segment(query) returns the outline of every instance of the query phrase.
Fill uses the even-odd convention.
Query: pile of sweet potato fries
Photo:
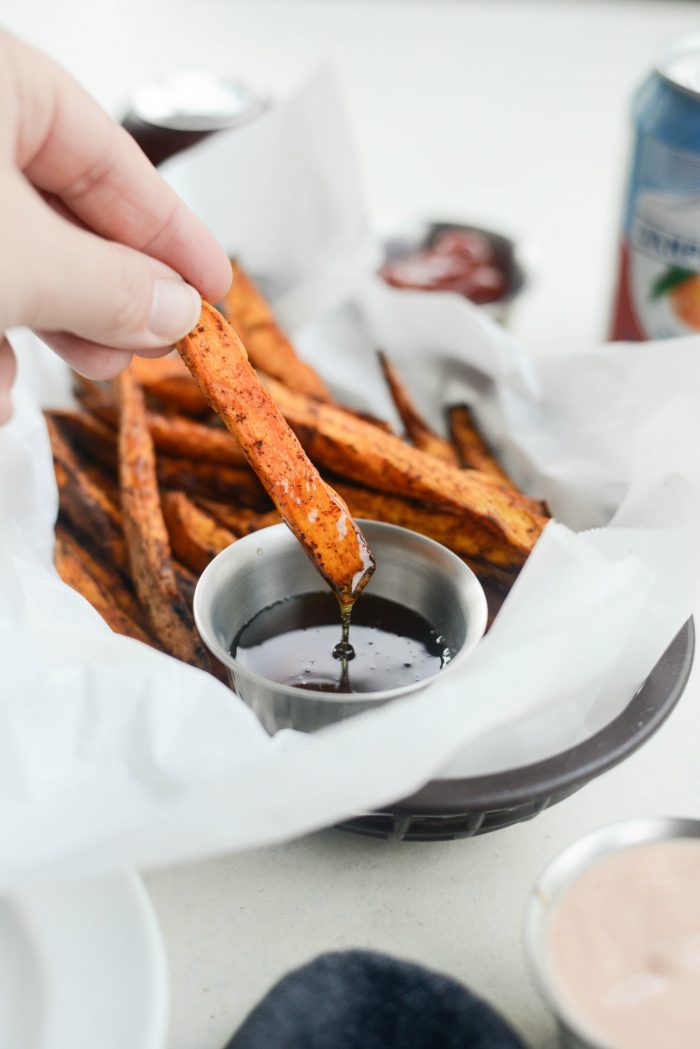
[[[338,404],[319,375],[301,360],[251,279],[234,263],[234,282],[220,313],[206,303],[199,324],[179,345],[179,354],[157,359],[137,358],[114,383],[94,383],[76,376],[77,411],[46,411],[60,497],[60,511],[56,531],[56,564],[63,579],[86,597],[114,630],[146,642],[196,666],[213,669],[194,628],[191,609],[196,577],[216,554],[241,536],[285,519],[342,602],[352,603],[370,577],[374,564],[352,517],[392,522],[438,540],[465,560],[483,581],[493,614],[530,553],[547,520],[546,506],[520,492],[487,448],[465,404],[448,407],[450,440],[435,433],[420,415],[393,364],[380,354],[381,369],[407,434],[398,437],[387,423]]]

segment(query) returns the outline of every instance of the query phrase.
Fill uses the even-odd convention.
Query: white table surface
[[[630,90],[646,70],[655,41],[700,24],[695,4],[624,0],[414,0],[107,0],[3,0],[0,22],[51,52],[72,69],[106,106],[117,112],[129,84],[167,65],[203,64],[292,78],[323,57],[331,57],[339,71],[354,129],[373,211],[465,216],[515,232],[539,253],[535,283],[514,317],[514,330],[534,352],[562,352],[594,342],[604,335],[628,139],[627,116]],[[469,841],[433,845],[378,842],[329,831],[290,844],[147,875],[146,881],[160,918],[172,969],[173,1014],[168,1049],[219,1049],[250,1008],[282,973],[325,950],[361,946],[412,958],[462,979],[499,1008],[532,1045],[553,1046],[553,1027],[526,974],[520,943],[521,916],[527,891],[538,871],[566,843],[600,824],[644,813],[700,814],[700,764],[697,760],[700,684],[696,674],[678,710],[650,743],[621,766],[530,823]]]

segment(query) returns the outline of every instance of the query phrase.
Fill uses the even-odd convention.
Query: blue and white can
[[[683,335],[700,331],[700,32],[676,38],[659,49],[654,70],[634,95],[632,110],[635,138],[623,222],[617,283],[610,334],[613,340],[645,340]]]

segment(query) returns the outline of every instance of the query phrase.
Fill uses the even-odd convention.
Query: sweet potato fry
[[[309,455],[320,465],[342,476],[379,490],[463,512],[505,541],[520,556],[529,554],[546,523],[546,518],[533,510],[519,493],[501,488],[489,476],[473,470],[462,470],[439,460],[372,426],[339,410],[335,406],[312,401],[268,379],[268,388]]]
[[[96,548],[106,560],[125,571],[128,563],[126,546],[121,526],[121,514],[106,494],[79,464],[77,458],[51,417],[45,416],[52,447],[61,509],[74,528],[84,535],[89,535]]]
[[[51,418],[63,436],[67,439],[74,451],[83,455],[106,470],[112,472],[117,472],[117,456],[116,437],[114,431],[100,420],[84,412],[51,410],[44,414]]]
[[[146,416],[147,424],[156,449],[164,454],[182,459],[191,459],[237,466],[247,463],[244,453],[232,435],[221,426],[210,426],[178,413],[163,414],[147,410]],[[109,436],[109,426],[116,426],[118,414],[115,399],[94,384],[92,390],[82,388],[78,393],[81,403],[97,419],[93,420],[85,413],[58,413],[71,416],[69,422],[78,432],[79,437],[89,438],[89,428],[92,421],[100,434]],[[116,444],[112,433],[112,447],[113,459],[116,464]]]
[[[334,407],[339,411],[351,417],[372,425],[384,433],[395,435],[395,430],[389,422],[372,413],[349,407],[332,401]],[[280,384],[278,380],[258,368],[257,372],[261,382],[272,389],[285,384]],[[318,399],[298,391],[294,391],[299,398],[304,399],[308,405],[312,406]]]
[[[163,512],[173,552],[185,565],[195,572],[200,573],[219,552],[235,542],[236,536],[190,500],[183,492],[172,491],[164,493],[162,500]]]
[[[362,420],[370,423],[385,432],[391,434],[395,433],[394,429],[389,422],[377,416],[372,413],[348,408],[344,406],[344,410]]]
[[[280,523],[282,519],[276,509],[262,512],[246,507],[236,506],[226,502],[197,497],[194,502],[237,537],[241,537],[268,526]]]
[[[115,431],[118,425],[118,409],[115,391],[111,383],[93,382],[82,377],[76,375],[74,379],[73,392],[85,414],[96,419]]]
[[[130,368],[139,384],[150,398],[154,399],[166,410],[176,410],[187,415],[199,417],[210,413],[209,407],[178,355],[151,359],[134,356]],[[74,389],[77,397],[87,409],[111,424],[117,415],[114,396],[106,383],[94,382],[74,373]]]
[[[178,588],[185,602],[187,608],[191,611],[193,607],[194,594],[197,583],[197,576],[188,568],[174,557],[172,560],[173,568]]]
[[[60,514],[56,534],[68,535],[79,550],[81,559],[86,569],[100,587],[121,610],[147,634],[151,636],[150,625],[145,611],[138,601],[129,579],[115,567],[96,555],[91,539],[86,537],[70,526],[69,522]]]
[[[64,582],[83,595],[102,617],[113,631],[130,637],[150,645],[154,645],[153,639],[115,602],[113,593],[103,587],[102,582],[91,573],[91,562],[84,551],[69,532],[59,525],[56,530],[56,539],[54,557],[57,570]]]
[[[157,461],[157,471],[160,482],[165,487],[176,490],[183,489],[192,494],[203,495],[215,498],[231,499],[260,510],[269,509],[270,500],[255,474],[248,465],[232,466],[207,462],[201,462],[191,459],[178,459],[161,455]]]
[[[448,416],[450,431],[459,456],[462,466],[478,470],[492,475],[507,487],[515,487],[514,483],[499,464],[488,448],[473,420],[472,414],[467,404],[461,404],[448,407]]]
[[[407,434],[416,447],[452,465],[458,465],[457,454],[452,444],[433,430],[416,408],[408,392],[395,367],[382,351],[378,351],[378,357],[384,378],[389,389],[392,399],[405,428]]]
[[[282,516],[304,547],[308,555],[344,605],[350,605],[355,600],[374,570],[374,562],[364,538],[350,516],[344,503],[321,478],[250,365],[243,345],[232,327],[211,305],[204,303],[200,321],[196,328],[178,344],[179,351],[211,405],[235,436]],[[370,424],[364,423],[372,432],[388,437]]]
[[[274,377],[289,387],[321,400],[331,400],[328,388],[315,370],[300,359],[290,341],[279,327],[266,301],[256,286],[237,262],[232,261],[233,282],[223,304],[224,315],[238,332],[247,350],[250,362],[255,367]]]
[[[226,429],[204,425],[181,415],[165,415],[149,412],[147,416],[147,424],[157,450],[172,457],[185,459],[189,458],[205,462],[236,466],[245,465],[248,470],[246,457],[237,441]]]
[[[134,356],[131,366],[136,380],[148,395],[154,398],[162,405],[190,415],[201,416],[209,413],[209,406],[196,384],[178,356],[173,355],[164,357],[151,359]]]
[[[120,406],[119,447],[120,481],[124,528],[134,586],[141,602],[146,607],[153,630],[168,652],[193,665],[206,666],[208,661],[195,630],[191,614],[178,588],[173,568],[167,532],[160,504],[153,445],[146,425],[143,395],[131,371],[127,369],[117,380]]]
[[[525,560],[525,555],[498,537],[494,532],[475,521],[469,515],[452,512],[440,507],[417,503],[398,496],[389,495],[337,481],[336,489],[357,517],[390,523],[411,529],[439,542],[469,562],[479,575],[485,575],[512,582]]]

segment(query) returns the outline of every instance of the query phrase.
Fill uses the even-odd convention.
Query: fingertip
[[[78,359],[71,364],[79,374],[92,381],[102,381],[114,378],[130,365],[133,354],[129,351],[105,349],[89,350],[76,354]]]
[[[65,360],[67,364],[82,376],[93,381],[109,380],[115,377],[129,365],[132,357],[131,350],[117,349],[91,342],[67,332],[47,332],[39,330],[36,334]]]
[[[206,287],[203,290],[204,297],[211,303],[217,303],[223,300],[227,294],[231,286],[233,279],[233,272],[231,263],[229,258],[222,252],[221,259],[217,261],[215,266],[212,266],[212,272]]]
[[[133,350],[133,354],[139,357],[151,359],[163,357],[172,353],[174,349],[174,345],[166,345],[166,346],[155,348],[146,347],[142,348],[136,348]]]
[[[149,327],[150,333],[168,347],[190,332],[197,323],[201,313],[201,297],[198,291],[190,285],[179,280],[159,279],[154,282],[149,317]]]

